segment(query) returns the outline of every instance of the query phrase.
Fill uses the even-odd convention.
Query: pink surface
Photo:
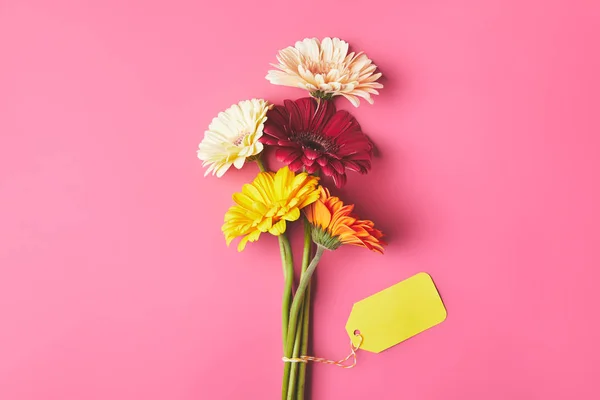
[[[381,354],[362,353],[354,371],[319,365],[313,369],[313,399],[398,399],[413,400],[598,399],[598,289],[600,255],[598,70],[599,3],[595,1],[397,1],[380,7],[364,1],[218,1],[203,5],[196,1],[80,2],[0,1],[0,400],[110,400],[276,399],[281,386],[280,303],[282,280],[275,238],[264,238],[241,254],[225,246],[220,227],[232,193],[256,174],[250,167],[221,179],[206,178],[194,151],[212,117],[236,101],[256,96],[275,101],[303,96],[303,91],[272,86],[264,78],[277,50],[307,36],[339,36],[370,55],[385,74],[385,88],[374,104],[355,108],[340,100],[337,106],[351,110],[381,150],[369,177],[352,175],[341,194],[387,233],[391,243],[384,257],[354,247],[327,255],[318,272],[314,341],[315,355],[337,358],[349,351],[344,326],[352,303],[423,270],[433,275],[450,314],[443,324]]]

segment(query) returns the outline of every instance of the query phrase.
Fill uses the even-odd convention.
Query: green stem
[[[284,352],[285,352],[286,341],[288,337],[289,327],[290,305],[292,297],[294,272],[291,246],[286,234],[285,233],[278,236],[279,240],[283,268],[284,280],[284,287],[282,303],[282,336]],[[287,368],[288,375],[285,375],[286,369],[289,365],[289,363],[285,363],[284,368],[284,384],[282,385],[284,392],[283,396],[287,396],[287,385],[290,371]]]
[[[296,400],[296,384],[297,382],[298,368],[305,363],[290,363],[290,374],[288,382],[287,395],[287,400]],[[296,329],[295,338],[292,357],[297,359],[300,355],[302,335],[302,323],[303,313],[301,313],[299,322]]]
[[[302,340],[300,350],[300,354],[304,355],[308,354],[309,331],[311,304],[311,282],[309,282],[303,304],[302,329],[301,334]],[[302,263],[302,273],[304,273],[308,267],[312,251],[311,225],[305,218],[304,223],[304,249]],[[304,399],[307,364],[302,362],[299,366],[297,393],[297,400],[302,400]]]
[[[306,292],[300,313],[296,331],[293,353],[293,358],[297,358],[301,355],[307,355],[308,337],[308,326],[310,315],[310,279]],[[287,400],[299,400],[303,399],[304,393],[304,386],[306,371],[306,363],[291,363],[290,374],[288,385],[288,391]],[[301,276],[305,274],[310,262],[312,246],[311,227],[309,221],[304,218],[304,248],[302,260]]]
[[[256,164],[257,162],[258,167],[261,172],[265,172],[267,171],[261,157],[259,155],[255,160]]]
[[[283,269],[284,281],[284,288],[282,302],[282,331],[283,345],[285,350],[285,344],[288,336],[288,332],[290,308],[290,303],[292,298],[293,280],[294,276],[293,261],[290,243],[285,233],[278,236]]]
[[[322,256],[325,249],[322,246],[318,245],[314,256],[310,264],[302,276],[297,290],[292,302],[289,318],[289,322],[285,344],[284,356],[290,359],[293,355],[293,350],[295,342],[295,335],[297,327],[298,317],[301,309],[308,284]],[[286,362],[284,366],[284,372],[282,394],[283,400],[287,399],[287,385],[289,382],[291,370],[290,363]]]

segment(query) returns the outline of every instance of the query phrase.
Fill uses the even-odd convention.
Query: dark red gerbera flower
[[[303,168],[309,173],[321,171],[323,175],[331,177],[338,188],[343,186],[346,181],[346,170],[367,173],[371,166],[372,144],[362,131],[356,119],[346,111],[337,111],[332,101],[318,100],[306,97],[295,101],[285,100],[283,106],[276,106],[268,112],[261,141],[268,145],[276,146],[276,156],[278,160],[288,165],[292,171],[297,172]]]

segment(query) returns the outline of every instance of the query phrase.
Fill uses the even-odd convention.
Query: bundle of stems
[[[294,280],[294,272],[293,259],[288,238],[284,235],[280,235],[280,246],[284,271],[285,285],[282,306],[282,324],[284,355],[286,359],[297,360],[284,362],[284,369],[282,387],[282,400],[299,400],[304,399],[306,382],[307,366],[306,362],[298,362],[299,356],[307,355],[310,331],[311,307],[311,279],[324,250],[322,246],[317,245],[313,256],[313,245],[311,233],[311,226],[305,218],[304,223],[304,242],[300,278],[297,288],[293,294]]]
[[[313,245],[311,227],[310,223],[303,216],[304,228],[304,243],[299,284],[294,293],[294,266],[293,255],[290,242],[286,233],[278,236],[283,269],[284,285],[282,304],[282,335],[284,356],[289,359],[297,359],[301,355],[307,355],[310,332],[311,306],[311,282],[313,274],[325,249],[321,246],[316,245],[316,250],[313,255]],[[307,372],[307,362],[284,362],[284,369],[282,385],[282,400],[304,400]],[[261,158],[257,156],[256,161],[261,172],[267,171]]]

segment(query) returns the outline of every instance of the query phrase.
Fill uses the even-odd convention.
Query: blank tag
[[[355,335],[355,331],[359,331],[363,339],[360,349],[378,353],[387,349],[440,323],[445,320],[447,313],[437,290],[430,275],[426,273],[419,273],[393,286],[364,299],[354,304],[346,326],[347,332],[356,347],[359,343],[359,337]]]

